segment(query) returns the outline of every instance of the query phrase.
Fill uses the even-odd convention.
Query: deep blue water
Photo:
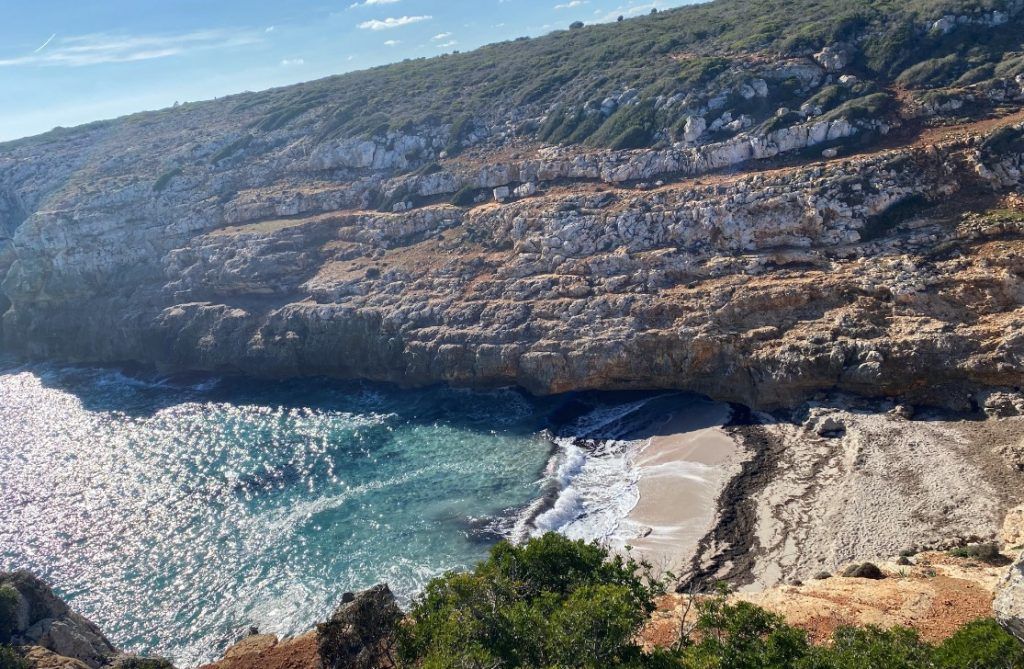
[[[476,562],[540,494],[553,445],[543,429],[560,402],[535,400],[511,389],[484,393],[447,389],[406,392],[378,386],[315,381],[268,383],[228,379],[170,380],[132,376],[112,370],[6,365],[0,373],[0,569],[28,568],[55,584],[60,592],[125,648],[169,655],[185,667],[217,656],[238,633],[253,624],[265,632],[296,633],[327,617],[344,592],[386,580],[406,600],[431,576]]]

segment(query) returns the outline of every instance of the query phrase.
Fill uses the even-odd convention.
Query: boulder
[[[827,46],[814,55],[814,60],[828,72],[838,72],[844,70],[854,58],[855,52],[852,46],[845,44],[839,43],[833,45]]]
[[[15,610],[15,622],[11,640],[14,645],[39,646],[60,656],[77,660],[89,667],[96,669],[109,663],[119,653],[93,623],[73,611],[42,581],[26,571],[0,574],[0,586],[8,586],[17,592],[17,602]]]
[[[323,669],[376,669],[383,666],[392,666],[392,650],[396,628],[403,617],[387,584],[381,584],[359,593],[345,593],[342,604],[327,622],[316,626],[317,647]]]
[[[493,189],[493,196],[496,201],[503,201],[507,200],[510,196],[511,192],[508,186],[501,186]]]
[[[1008,631],[1024,643],[1024,552],[1010,568],[1007,574],[998,587],[993,607],[996,618]]]
[[[1007,464],[1012,468],[1020,471],[1024,471],[1024,437],[1018,442],[1012,442],[997,446],[993,451],[1003,457]]]
[[[869,562],[851,565],[843,571],[842,576],[849,578],[859,578],[875,580],[880,580],[885,578],[884,574],[879,567]]]
[[[1024,548],[1024,505],[1011,509],[1005,518],[1000,537],[1003,545],[1008,548],[1015,548],[1019,547]]]
[[[707,128],[707,122],[702,116],[689,116],[685,125],[683,138],[686,143],[694,143],[704,133]]]
[[[79,660],[59,655],[41,646],[32,646],[24,649],[24,658],[32,669],[89,669],[89,665],[85,664]]]

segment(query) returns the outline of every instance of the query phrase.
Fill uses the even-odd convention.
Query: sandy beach
[[[723,487],[739,470],[743,454],[737,443],[722,427],[730,420],[731,410],[728,404],[695,398],[693,404],[672,414],[662,424],[652,426],[645,434],[633,436],[647,441],[637,456],[639,500],[620,527],[620,541],[633,547],[635,552],[650,560],[657,568],[678,573],[689,562],[701,539],[711,528],[716,516],[718,497]]]

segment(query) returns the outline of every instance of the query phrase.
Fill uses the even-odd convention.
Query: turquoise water
[[[249,625],[280,634],[299,633],[330,614],[344,592],[386,580],[405,601],[431,576],[476,562],[499,536],[505,536],[542,493],[554,446],[545,431],[561,400],[538,401],[511,390],[482,393],[446,389],[406,392],[369,385],[310,381],[272,384],[230,379],[167,380],[96,369],[0,365],[0,569],[29,568],[49,581],[124,648],[167,655],[186,667],[215,657]]]

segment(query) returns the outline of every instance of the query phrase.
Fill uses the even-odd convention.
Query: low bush
[[[990,563],[1000,561],[1002,556],[997,545],[992,543],[984,543],[982,544],[975,544],[956,548],[950,551],[950,554],[956,557],[976,559],[981,561]]]
[[[5,644],[10,642],[11,635],[15,632],[16,626],[16,610],[19,598],[16,590],[9,586],[5,585],[0,587],[0,644]]]
[[[18,654],[11,648],[0,646],[0,669],[29,669],[29,665],[27,661]]]
[[[932,87],[949,84],[962,69],[963,59],[956,54],[952,54],[944,57],[926,60],[911,66],[902,72],[896,79],[897,84],[910,88]]]
[[[971,622],[940,645],[929,644],[910,628],[840,627],[827,645],[812,646],[805,632],[786,623],[781,617],[746,602],[729,603],[726,590],[695,599],[693,625],[674,648],[644,652],[636,637],[654,609],[654,600],[665,588],[652,577],[650,565],[610,554],[602,547],[549,534],[518,546],[502,543],[495,547],[487,560],[468,573],[451,573],[433,580],[415,603],[399,634],[397,659],[399,667],[423,669],[458,667],[584,669],[1024,669],[1024,648],[992,619]]]
[[[161,175],[154,184],[153,189],[154,192],[160,192],[166,189],[166,188],[174,178],[178,176],[182,173],[182,169],[179,167],[170,170]]]
[[[934,652],[934,663],[937,669],[1019,669],[1024,666],[1024,647],[1006,632],[994,619],[982,619],[966,625],[945,641]]]
[[[399,638],[399,656],[406,667],[576,667],[597,668],[632,666],[645,658],[635,637],[654,608],[654,598],[664,589],[650,578],[650,565],[612,556],[598,545],[572,541],[554,533],[517,546],[501,542],[491,551],[490,558],[468,573],[452,573],[432,581],[414,604]]]
[[[651,103],[646,101],[636,104],[622,106],[606,120],[594,134],[589,137],[587,143],[593,146],[616,149],[630,149],[646,147],[650,144],[656,129],[654,108]]]
[[[832,120],[840,118],[845,118],[850,121],[880,117],[892,108],[894,100],[888,93],[875,93],[869,95],[849,100],[824,116],[825,120]]]
[[[462,188],[453,195],[451,201],[453,205],[464,207],[471,206],[476,203],[477,196],[483,191],[478,189],[468,186]]]

